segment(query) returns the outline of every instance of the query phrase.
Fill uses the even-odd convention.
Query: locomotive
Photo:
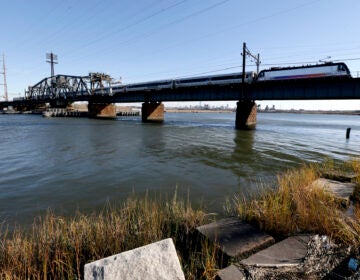
[[[305,79],[314,78],[337,77],[351,77],[349,69],[345,63],[326,63],[324,64],[303,66],[295,67],[277,68],[277,67],[266,70],[260,71],[257,77],[256,81],[284,80],[293,79]]]

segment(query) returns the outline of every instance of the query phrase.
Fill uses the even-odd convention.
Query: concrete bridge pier
[[[46,104],[44,103],[30,103],[26,105],[19,105],[13,106],[13,109],[16,111],[22,112],[29,111],[41,111],[45,110],[46,106]]]
[[[94,118],[114,119],[116,118],[116,108],[114,104],[110,103],[99,103],[89,102],[88,105],[88,111],[89,117]]]
[[[245,101],[243,100],[238,102],[237,101],[236,120],[235,125],[236,129],[244,130],[255,129],[256,125],[256,121],[257,109],[256,103],[253,101]]]
[[[59,100],[54,100],[50,101],[50,107],[53,108],[66,108],[68,106],[69,102],[65,99],[57,99]]]
[[[160,123],[164,121],[164,104],[163,104],[160,102],[146,102],[142,104],[142,121],[145,122],[160,122]]]

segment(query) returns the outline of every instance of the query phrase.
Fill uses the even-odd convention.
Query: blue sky
[[[50,75],[50,65],[45,62],[45,54],[51,51],[58,55],[59,64],[55,66],[55,74],[86,75],[90,72],[105,72],[115,78],[121,77],[124,83],[241,71],[241,57],[242,45],[244,41],[254,54],[260,53],[262,69],[279,65],[283,66],[313,63],[331,56],[331,60],[345,61],[355,77],[360,69],[360,0],[272,0],[245,1],[235,0],[140,0],[136,1],[122,0],[56,0],[13,0],[3,2],[0,11],[0,16],[2,25],[0,37],[0,52],[5,53],[9,97],[23,96],[25,87],[33,84]],[[360,109],[360,100],[354,101],[309,101],[259,102],[262,106],[275,104],[277,108],[334,109]],[[254,63],[248,60],[247,70],[255,70]],[[0,86],[0,96],[4,92]],[[235,102],[222,102],[231,105]]]

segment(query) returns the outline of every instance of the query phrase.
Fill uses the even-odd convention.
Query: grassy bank
[[[181,202],[175,198],[171,201],[156,201],[147,197],[143,198],[130,198],[122,205],[118,207],[107,206],[105,210],[100,213],[90,215],[78,214],[71,219],[58,216],[50,212],[45,217],[37,218],[30,232],[23,232],[20,228],[11,233],[1,229],[0,250],[0,279],[81,279],[83,275],[83,267],[85,263],[151,243],[165,238],[172,237],[175,243],[187,279],[210,278],[215,270],[212,266],[214,264],[213,255],[209,246],[204,246],[197,250],[193,234],[197,226],[203,222],[205,216],[203,212],[192,209],[189,203]]]
[[[177,199],[176,194],[173,199],[167,200],[131,197],[120,206],[108,206],[101,212],[88,215],[79,213],[71,218],[65,218],[49,212],[43,217],[37,218],[29,232],[19,228],[10,232],[3,226],[0,230],[0,279],[81,279],[83,275],[83,264],[102,258],[151,243],[169,237],[173,238],[187,279],[213,279],[217,269],[216,259],[217,253],[213,246],[196,235],[196,227],[206,222],[206,214],[200,210],[194,210],[188,202]],[[295,170],[290,170],[279,176],[275,187],[265,187],[250,199],[238,195],[228,211],[261,228],[280,239],[290,235],[306,232],[329,235],[338,242],[354,245],[355,250],[360,247],[360,161],[354,160],[350,162],[338,164],[331,162],[320,165],[307,165]],[[321,188],[311,183],[322,175],[335,171],[352,172],[358,176],[352,180],[358,184],[357,191],[354,195],[355,203],[355,214],[352,218],[345,216],[343,205],[333,195]]]
[[[360,245],[360,191],[359,187],[360,183],[360,161],[355,160],[345,163],[336,163],[329,161],[324,164],[316,164],[306,165],[298,169],[288,171],[277,178],[277,187],[274,189],[265,188],[252,198],[247,198],[237,197],[234,204],[235,211],[240,218],[257,225],[262,229],[280,238],[299,233],[312,233],[328,235],[338,242],[353,245],[358,249]],[[358,184],[353,196],[355,205],[354,210],[354,217],[347,217],[342,201],[320,186],[313,184],[314,181],[324,174],[344,173],[342,172],[355,174],[357,176],[352,181]]]

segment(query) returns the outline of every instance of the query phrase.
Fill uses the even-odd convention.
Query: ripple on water
[[[318,161],[328,157],[343,159],[358,156],[360,149],[360,124],[358,116],[301,115],[289,114],[258,114],[258,123],[255,131],[238,131],[234,129],[235,114],[176,114],[166,113],[164,124],[143,124],[138,118],[110,121],[83,119],[46,119],[38,116],[24,115],[12,116],[0,115],[1,142],[0,151],[0,219],[4,218],[23,223],[31,223],[34,216],[50,207],[60,212],[70,214],[77,210],[91,211],[103,207],[105,201],[121,201],[134,191],[140,195],[149,190],[162,195],[171,195],[177,186],[179,192],[184,193],[190,192],[190,198],[194,204],[205,204],[210,211],[221,211],[226,196],[231,196],[237,192],[249,192],[257,188],[255,181],[260,179],[267,180],[277,173],[306,161]],[[345,127],[352,127],[350,140],[345,139]]]

